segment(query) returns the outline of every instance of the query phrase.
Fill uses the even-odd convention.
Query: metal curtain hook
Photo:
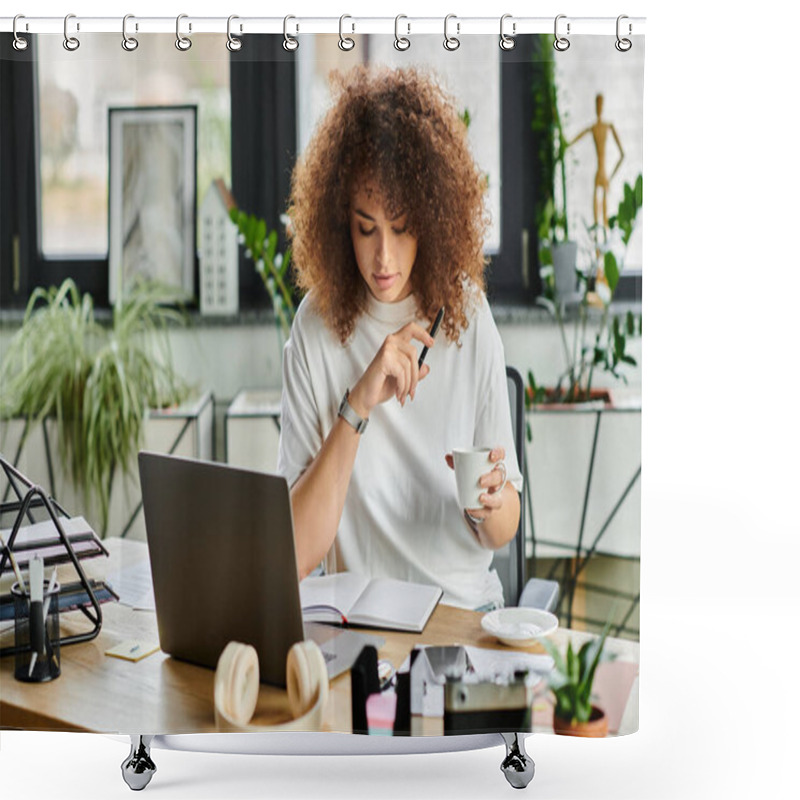
[[[136,50],[139,44],[138,40],[134,37],[128,36],[126,29],[127,21],[130,19],[134,19],[134,15],[128,14],[123,17],[122,30],[123,39],[121,45],[123,49],[129,52]],[[135,23],[135,30],[138,30],[138,23]]]
[[[299,45],[299,41],[288,33],[288,21],[297,19],[291,15],[287,15],[284,19],[284,24],[283,28],[284,40],[282,44],[283,48],[287,51],[293,51],[297,49]],[[299,26],[296,26],[296,32],[299,31]]]
[[[349,37],[345,37],[343,34],[343,23],[345,19],[353,19],[349,14],[345,14],[340,17],[339,24],[339,41],[338,46],[343,51],[349,51],[353,49],[355,45],[355,40]],[[352,32],[355,32],[355,24],[352,22]]]
[[[621,38],[620,33],[620,24],[623,19],[628,19],[627,15],[621,15],[617,18],[616,27],[616,37],[615,48],[620,52],[626,52],[631,49],[632,43],[630,39],[626,38]],[[632,31],[632,26],[630,22],[628,24],[628,35],[631,35]]]
[[[558,33],[558,24],[560,19],[567,19],[566,15],[562,14],[556,15],[554,26],[554,36],[555,38],[553,46],[558,52],[563,52],[570,48],[570,41],[565,37],[560,37]],[[567,21],[567,36],[570,32],[570,23]]]
[[[226,47],[230,52],[234,52],[240,50],[242,46],[242,42],[240,38],[233,36],[231,30],[231,24],[234,19],[239,19],[239,17],[235,15],[228,16],[227,27],[227,40]],[[241,26],[240,31],[241,33]]]
[[[399,36],[399,19],[407,19],[406,15],[402,14],[395,17],[395,36],[394,47],[399,51],[406,51],[410,46],[410,41],[408,38]],[[410,34],[410,23],[407,23],[407,33]]]
[[[501,17],[500,24],[500,34],[499,47],[506,52],[514,49],[516,42],[513,37],[516,35],[516,23],[512,21],[512,36],[509,36],[504,33],[504,23],[506,19],[512,19],[512,14],[505,14]]]
[[[180,31],[180,25],[181,19],[188,18],[188,14],[178,14],[176,21],[176,38],[175,45],[177,49],[184,52],[190,49],[192,45],[192,41],[187,37],[182,35]],[[191,23],[189,23],[189,31],[191,34]]]
[[[70,18],[75,18],[76,14],[66,14],[64,21],[64,38],[63,45],[65,49],[71,52],[77,50],[80,45],[80,41],[75,37],[69,35],[68,30],[68,23]],[[80,31],[79,23],[76,23],[76,30]]]
[[[25,19],[24,15],[19,14],[14,17],[12,29],[13,31],[13,40],[12,45],[16,51],[22,51],[26,50],[29,44],[28,39],[20,36],[17,31],[17,24],[19,19]],[[28,29],[27,22],[26,24],[26,32]]]
[[[448,24],[450,19],[457,19],[456,14],[449,14],[445,17],[444,26],[444,40],[443,44],[444,48],[451,52],[457,50],[460,46],[460,41],[457,37],[460,32],[460,22],[457,21],[456,26],[456,36],[452,37],[448,35]]]

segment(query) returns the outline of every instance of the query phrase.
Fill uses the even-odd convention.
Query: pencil
[[[13,553],[0,535],[0,545],[7,551],[11,565],[16,577],[23,596],[27,596],[27,592],[25,583]]]

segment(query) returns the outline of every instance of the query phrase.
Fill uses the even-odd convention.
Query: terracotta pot
[[[602,738],[606,736],[608,732],[608,719],[603,710],[593,705],[589,721],[584,723],[578,722],[573,724],[554,715],[553,722],[554,730],[556,734],[577,736],[595,738]]]

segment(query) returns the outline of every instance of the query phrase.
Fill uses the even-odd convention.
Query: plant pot
[[[567,302],[576,297],[577,293],[577,278],[576,274],[577,252],[577,242],[568,241],[560,243],[553,243],[551,247],[554,274],[556,299]]]
[[[526,391],[530,407],[534,409],[566,410],[575,409],[585,409],[589,407],[600,406],[606,409],[613,408],[613,402],[610,390],[603,388],[594,388],[590,390],[589,395],[573,402],[568,403],[557,398],[556,391],[553,387],[545,388],[545,397],[544,402],[530,405],[532,394],[529,386]]]
[[[592,708],[590,718],[587,722],[578,722],[574,723],[560,718],[554,715],[553,720],[554,730],[555,734],[577,736],[591,738],[604,738],[608,732],[608,718],[603,710],[593,705]]]

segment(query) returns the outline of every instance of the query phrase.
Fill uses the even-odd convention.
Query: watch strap
[[[340,416],[360,434],[363,434],[367,427],[368,423],[368,419],[362,418],[353,408],[349,402],[349,389],[347,389],[343,397],[338,410],[338,415]]]

